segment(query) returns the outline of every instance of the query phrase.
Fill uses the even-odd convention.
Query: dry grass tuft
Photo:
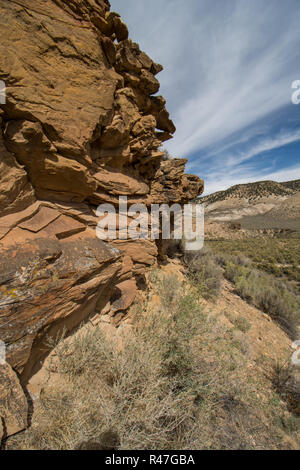
[[[199,292],[195,287],[182,285],[175,276],[163,276],[159,273],[154,273],[151,277],[152,290],[161,298],[161,306],[153,307],[141,306],[134,327],[124,335],[121,350],[97,328],[90,326],[81,330],[70,340],[61,339],[56,347],[55,367],[65,383],[61,390],[46,388],[36,409],[32,427],[14,444],[20,449],[138,449],[158,450],[171,449],[278,449],[284,447],[282,440],[283,431],[274,421],[283,413],[278,395],[269,389],[264,376],[247,368],[247,359],[232,337],[231,331],[225,329],[214,315],[204,310],[199,300]]]
[[[286,363],[282,364],[278,364],[274,367],[273,382],[275,388],[281,396],[288,404],[290,410],[298,416],[298,421],[299,429],[300,431],[300,377],[299,368],[298,368],[290,363]]]
[[[185,252],[184,258],[187,268],[187,275],[189,279],[197,289],[199,293],[203,298],[212,300],[218,296],[221,290],[223,275],[222,270],[219,266],[213,253],[208,248],[204,248],[200,251],[196,252]]]

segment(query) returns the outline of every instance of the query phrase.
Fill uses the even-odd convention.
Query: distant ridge
[[[296,192],[300,191],[300,179],[296,180],[281,183],[281,185],[282,185],[296,191]]]
[[[200,198],[198,202],[205,205],[205,215],[207,220],[222,222],[239,222],[244,229],[263,229],[289,230],[300,235],[300,179],[292,181],[284,182],[280,183],[272,181],[261,181],[252,183],[235,185],[224,191],[220,191],[210,195]]]
[[[210,195],[199,198],[201,203],[211,204],[229,199],[247,199],[250,203],[264,197],[277,196],[291,196],[299,192],[300,192],[300,179],[291,181],[279,183],[274,181],[262,181],[251,183],[234,185],[226,190],[216,192]]]

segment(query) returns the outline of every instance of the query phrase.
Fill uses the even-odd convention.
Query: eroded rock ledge
[[[112,323],[118,325],[136,295],[136,285],[147,268],[156,265],[159,247],[154,241],[118,241],[108,244],[96,239],[96,205],[105,202],[118,203],[119,195],[127,195],[128,202],[159,203],[184,203],[202,192],[203,182],[195,176],[184,174],[186,160],[162,161],[161,145],[175,133],[175,127],[169,116],[164,98],[155,94],[160,90],[156,75],[163,69],[128,38],[128,29],[118,14],[111,11],[107,0],[0,0],[0,79],[6,83],[7,102],[0,110],[0,338],[7,345],[7,360],[25,383],[45,353],[45,337],[56,334],[63,326],[69,331],[91,316],[109,312]],[[24,425],[24,419],[18,415],[11,428],[17,433]]]

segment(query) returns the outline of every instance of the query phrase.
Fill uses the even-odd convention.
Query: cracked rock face
[[[0,254],[0,282],[1,297],[0,301],[1,321],[1,338],[7,346],[6,351],[7,360],[24,378],[30,373],[32,368],[47,351],[47,347],[43,345],[47,336],[54,336],[64,325],[69,331],[80,323],[92,312],[101,311],[110,297],[110,292],[121,267],[119,251],[97,239],[87,233],[62,240],[55,240],[55,237],[32,239],[29,243],[24,242],[21,250],[14,245],[8,248]]]
[[[15,373],[9,365],[0,363],[0,442],[6,437],[17,433],[25,429],[28,423],[28,406],[26,397]]]
[[[6,84],[6,104],[0,105],[0,339],[6,342],[8,362],[25,383],[46,353],[45,338],[56,334],[63,326],[69,331],[108,305],[113,324],[119,324],[136,295],[136,278],[156,264],[160,245],[148,240],[117,240],[109,244],[96,239],[97,205],[101,203],[118,204],[118,196],[127,196],[129,203],[184,203],[202,193],[203,183],[199,178],[184,173],[186,161],[178,159],[163,161],[162,143],[171,138],[175,130],[162,96],[155,95],[159,90],[157,74],[163,69],[130,40],[128,29],[118,14],[111,11],[108,0],[0,0],[0,79]]]

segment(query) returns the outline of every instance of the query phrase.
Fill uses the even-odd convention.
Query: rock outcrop
[[[0,438],[0,442],[8,436],[15,434],[25,429],[28,424],[28,406],[26,397],[16,374],[8,364],[0,364]]]
[[[148,267],[156,265],[160,244],[150,240],[116,240],[106,244],[96,238],[97,206],[101,203],[111,203],[117,206],[119,196],[128,196],[128,203],[183,203],[196,197],[203,190],[203,182],[198,178],[184,173],[186,161],[178,159],[163,161],[162,143],[172,137],[175,127],[169,116],[164,98],[156,95],[159,85],[156,75],[163,69],[129,39],[128,29],[118,14],[111,11],[108,0],[0,0],[0,79],[6,84],[6,103],[0,106],[0,339],[6,343],[8,362],[25,383],[46,352],[45,339],[55,335],[64,327],[68,332],[94,314],[109,309],[113,324],[119,324],[126,310],[134,300],[139,279]]]

